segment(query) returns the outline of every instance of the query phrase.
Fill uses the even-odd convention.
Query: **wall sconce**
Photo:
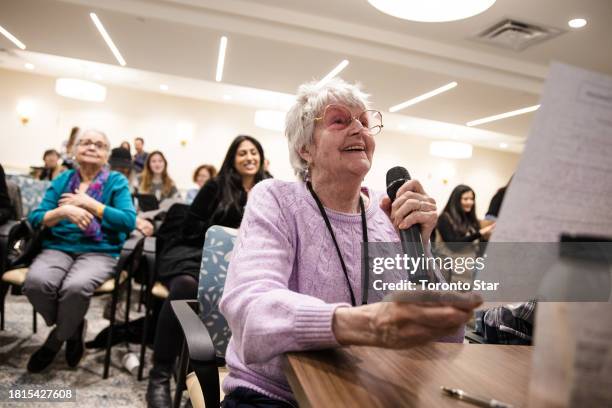
[[[192,123],[186,122],[179,122],[177,125],[177,133],[181,146],[184,147],[193,140],[193,136],[195,127]]]
[[[27,125],[29,122],[36,109],[35,105],[32,101],[28,100],[23,100],[18,102],[16,109],[19,116],[21,122],[23,126]]]

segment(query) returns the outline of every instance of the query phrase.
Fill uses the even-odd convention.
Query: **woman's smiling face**
[[[321,118],[317,120],[314,128],[313,143],[303,149],[304,157],[310,164],[310,171],[318,176],[335,177],[355,177],[363,179],[371,167],[373,155],[375,148],[375,140],[368,128],[367,118],[359,115],[364,111],[363,107],[356,107],[342,106],[343,109],[327,108]]]
[[[258,150],[252,142],[248,140],[245,140],[240,143],[237,150],[234,162],[234,166],[237,171],[242,177],[255,176],[260,168],[261,158]]]

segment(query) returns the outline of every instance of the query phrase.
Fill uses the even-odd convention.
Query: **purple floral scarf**
[[[90,184],[86,192],[86,194],[98,201],[102,203],[102,195],[105,184],[109,176],[109,172],[107,169],[103,169],[96,175]],[[90,238],[97,242],[101,242],[103,238],[100,221],[95,216],[92,221],[84,232],[85,236]],[[78,189],[81,183],[81,179],[79,171],[76,169],[70,178],[66,188],[65,193],[75,193]]]

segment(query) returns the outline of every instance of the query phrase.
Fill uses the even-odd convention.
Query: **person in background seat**
[[[31,264],[24,284],[24,293],[37,312],[42,315],[48,326],[54,326],[43,345],[33,353],[27,365],[28,371],[34,373],[42,371],[51,364],[62,345],[66,341],[66,360],[69,367],[76,367],[83,356],[86,327],[85,315],[95,289],[114,275],[121,248],[125,240],[134,228],[136,215],[133,205],[127,179],[119,173],[107,170],[106,165],[109,152],[109,141],[105,134],[96,130],[88,130],[76,136],[75,153],[78,169],[65,171],[51,183],[39,207],[30,214],[28,219],[34,228],[46,227],[42,245],[42,251]]]
[[[138,193],[154,195],[160,204],[164,199],[180,198],[178,190],[173,180],[169,175],[167,170],[168,166],[167,160],[161,151],[153,151],[148,155],[143,172],[139,177],[138,188]]]
[[[208,164],[204,164],[197,167],[193,175],[193,182],[199,187],[191,189],[187,192],[186,199],[186,204],[191,204],[200,190],[208,180],[215,177],[217,173],[216,168],[212,165]]]

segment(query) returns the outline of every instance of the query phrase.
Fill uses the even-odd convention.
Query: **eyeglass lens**
[[[81,140],[79,144],[84,147],[88,147],[92,145],[95,146],[96,149],[101,150],[105,148],[106,148],[106,144],[102,142],[95,142],[89,139]]]
[[[346,108],[338,105],[331,105],[327,107],[323,120],[325,127],[337,130],[341,130],[351,125],[354,118],[350,111]],[[363,112],[356,118],[364,128],[368,129],[374,133],[378,133],[379,130],[382,123],[382,118],[380,112],[372,110],[367,110]]]

